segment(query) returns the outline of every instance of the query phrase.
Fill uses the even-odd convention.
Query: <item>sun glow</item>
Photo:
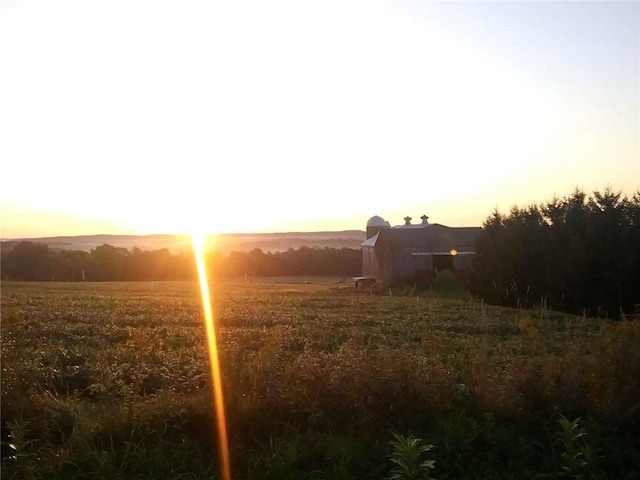
[[[443,224],[480,225],[493,208],[504,209],[571,193],[576,185],[588,191],[608,185],[633,193],[638,187],[638,45],[637,6],[630,2],[559,2],[567,5],[543,5],[548,2],[369,2],[361,0],[302,2],[291,0],[232,2],[157,2],[9,0],[0,3],[0,151],[6,179],[0,192],[3,237],[98,234],[190,234],[193,223],[220,234],[355,229],[374,213],[400,221],[407,213],[428,210]],[[407,188],[407,183],[450,177],[453,167],[456,181],[430,182],[428,188]],[[384,188],[385,195],[366,195],[366,201],[345,201],[370,188]],[[192,206],[228,206],[199,216]],[[374,165],[391,165],[384,174]]]
[[[231,472],[229,456],[228,440],[224,402],[216,335],[211,293],[205,261],[205,250],[207,237],[204,233],[192,234],[192,242],[197,268],[205,322],[210,362],[210,371],[212,382],[212,390],[215,406],[219,451],[223,480],[231,480]]]

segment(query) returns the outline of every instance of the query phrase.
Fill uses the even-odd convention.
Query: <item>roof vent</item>
[[[421,217],[422,223],[423,225],[427,225],[428,223],[428,218],[430,218],[426,215],[424,215]]]
[[[405,225],[411,225],[411,223],[412,217],[406,216],[408,217],[404,217],[405,223]]]

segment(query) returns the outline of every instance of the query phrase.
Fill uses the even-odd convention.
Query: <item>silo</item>
[[[389,228],[390,224],[381,217],[376,215],[372,217],[367,221],[366,228],[366,238],[368,239],[372,237],[378,233],[381,228]]]

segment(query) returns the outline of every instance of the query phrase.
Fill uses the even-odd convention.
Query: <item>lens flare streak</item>
[[[209,352],[213,396],[215,404],[216,420],[222,476],[222,480],[231,480],[231,475],[226,420],[223,394],[214,318],[207,272],[204,256],[206,236],[193,234],[192,241],[198,274]]]

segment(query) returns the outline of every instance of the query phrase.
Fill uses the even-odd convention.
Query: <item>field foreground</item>
[[[488,306],[468,298],[443,298],[431,293],[420,296],[358,291],[340,284],[228,283],[216,284],[214,290],[233,474],[236,479],[350,479],[371,478],[506,479],[561,478],[640,479],[640,323],[610,323],[543,310],[516,310]],[[202,479],[219,477],[206,341],[197,286],[191,283],[2,283],[2,478]]]

